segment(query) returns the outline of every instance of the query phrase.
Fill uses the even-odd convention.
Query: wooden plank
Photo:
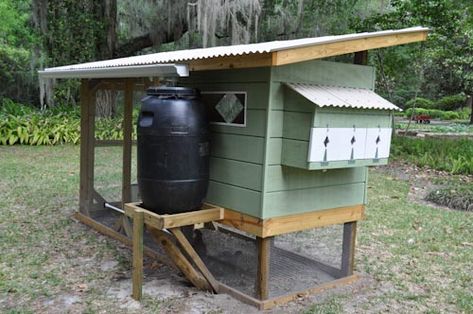
[[[227,225],[259,237],[268,237],[293,232],[326,226],[336,224],[340,224],[352,221],[357,221],[364,218],[364,205],[356,205],[352,206],[315,211],[299,214],[276,217],[263,219],[248,215],[229,209],[225,208],[224,214],[224,218],[220,223]]]
[[[286,167],[279,165],[271,165],[267,167],[267,178],[266,191],[270,192],[303,189],[335,185],[357,183],[361,183],[366,181],[366,172],[364,167],[335,169],[326,172],[320,171],[309,171],[292,167]]]
[[[271,53],[257,53],[253,54],[234,56],[230,56],[214,58],[204,59],[192,60],[188,62],[189,70],[192,71],[215,70],[232,69],[244,68],[263,67],[268,67],[272,65],[272,60]]]
[[[131,200],[131,169],[132,147],[132,130],[133,126],[132,121],[133,99],[133,81],[130,79],[125,81],[124,102],[123,135],[123,153],[122,176],[122,197],[123,209],[125,203],[129,203]]]
[[[260,237],[263,236],[263,220],[259,218],[241,213],[230,209],[225,208],[224,215],[224,219],[219,223],[233,227],[237,229]]]
[[[262,137],[249,136],[230,134],[211,133],[211,141],[212,145],[211,156],[259,164],[263,164],[264,148],[264,143],[265,139]]]
[[[92,228],[98,232],[109,237],[118,241],[129,247],[132,247],[132,240],[120,233],[119,233],[112,229],[79,212],[73,213],[73,218],[86,225]],[[159,262],[175,268],[174,264],[170,263],[168,259],[150,248],[145,246],[144,249],[144,253],[145,255],[155,259]]]
[[[262,301],[262,306],[259,308],[262,310],[268,310],[276,306],[288,303],[289,302],[300,299],[302,297],[319,293],[323,292],[327,290],[332,289],[351,284],[360,278],[358,275],[351,275],[353,276],[346,277],[325,283],[305,290],[299,291],[285,295],[274,298],[268,300]]]
[[[330,225],[343,223],[360,220],[364,218],[364,205],[353,205],[355,206],[350,206],[311,212],[293,215],[284,216],[265,219],[263,225],[263,231],[262,236],[265,237],[299,231],[309,229],[322,227]]]
[[[88,87],[88,81],[84,79],[85,80],[81,80],[80,96],[81,106],[81,110],[80,133],[81,137],[80,142],[80,183],[79,210],[82,214],[89,215],[88,210],[88,200],[90,191],[88,189],[88,183],[87,176],[89,165],[88,155],[89,145],[88,141],[89,113],[90,108],[89,103],[90,103]]]
[[[324,210],[330,208],[338,208],[348,206],[355,204],[363,204],[364,196],[365,183],[362,179],[361,182],[345,183],[325,186],[325,185],[315,187],[265,193],[264,198],[264,205],[262,218],[269,218],[282,216],[290,214],[300,214],[306,212],[312,212],[318,210]]]
[[[252,190],[210,180],[206,200],[211,203],[227,208],[230,208],[254,216],[259,216],[261,213],[261,201],[262,193],[257,191]]]
[[[344,224],[343,233],[342,259],[342,265],[341,269],[344,276],[349,276],[353,274],[354,268],[355,245],[356,239],[356,234],[357,222],[355,221],[353,222],[348,222]]]
[[[264,300],[268,299],[269,293],[269,286],[270,264],[270,253],[271,241],[272,237],[262,238],[260,237],[256,237],[256,242],[258,253],[258,263],[257,274],[256,289],[256,293],[259,299]]]
[[[144,223],[143,212],[140,210],[135,210],[133,217],[133,255],[132,278],[132,295],[133,299],[140,301],[142,297],[143,271],[143,243]]]
[[[273,52],[272,65],[276,66],[310,60],[351,53],[361,51],[386,47],[399,45],[426,40],[427,36],[427,31],[419,31],[410,33],[385,35],[376,37],[365,38],[335,42],[320,45],[284,50],[276,52]]]
[[[266,154],[268,155],[267,164],[268,165],[277,165],[281,164],[282,141],[282,138],[269,138],[268,141],[267,151]]]
[[[218,293],[225,293],[242,302],[249,305],[256,307],[261,310],[263,309],[263,303],[259,300],[252,297],[244,293],[224,284],[220,282],[219,283],[219,289]]]
[[[194,71],[190,71],[189,77],[183,77],[179,78],[180,84],[195,86],[200,89],[207,89],[202,84],[209,86],[213,89],[214,88],[224,87],[228,84],[246,84],[251,83],[252,86],[259,87],[259,83],[267,83],[270,77],[271,67],[260,67],[258,68],[254,68],[234,69],[222,71],[220,70]]]
[[[167,254],[176,266],[186,277],[193,285],[202,290],[212,291],[211,287],[207,281],[192,265],[182,253],[176,245],[165,232],[153,228],[149,228],[150,232],[158,243],[163,247]]]
[[[283,125],[281,128],[283,132],[282,137],[289,139],[293,139],[300,140],[309,141],[311,128],[312,128],[313,113],[289,112],[284,111]]]
[[[294,105],[287,107],[287,102],[284,102],[284,92],[286,88],[281,83],[291,82],[296,83],[319,84],[340,86],[356,88],[364,88],[374,90],[375,72],[375,68],[370,66],[364,66],[346,63],[318,60],[313,60],[304,62],[280,66],[271,68],[271,85],[275,84],[275,88],[271,87],[272,91],[270,98],[272,109],[282,109],[294,111],[303,111],[308,109],[307,106],[299,108]]]
[[[125,215],[129,217],[133,217],[133,212],[139,209],[143,211],[145,224],[150,226],[159,230],[174,228],[184,226],[193,225],[199,223],[204,223],[221,220],[224,216],[224,208],[213,205],[207,204],[202,205],[204,209],[183,213],[168,215],[160,215],[140,207],[138,203],[127,203],[125,206]]]
[[[184,252],[188,255],[199,270],[204,276],[212,288],[214,292],[218,292],[218,283],[217,281],[208,269],[200,257],[189,242],[179,227],[177,228],[173,228],[169,230],[173,233]]]
[[[214,221],[218,221],[224,218],[224,209],[220,207],[215,207],[215,208],[199,210],[190,212],[170,215],[161,215],[163,222],[163,228],[167,229],[172,228],[191,225],[198,223],[204,223]]]
[[[350,128],[354,126],[361,128],[387,128],[391,127],[391,117],[389,111],[379,110],[372,110],[366,109],[362,110],[342,108],[316,108],[316,110],[312,127],[320,127],[324,128],[328,125],[332,128]]]
[[[214,157],[210,157],[210,180],[211,180],[253,190],[261,191],[262,187],[262,165],[255,164]]]

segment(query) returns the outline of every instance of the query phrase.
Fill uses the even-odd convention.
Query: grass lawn
[[[196,304],[196,297],[190,295],[170,298],[166,300],[145,296],[142,308],[125,308],[107,292],[121,277],[130,278],[131,253],[117,242],[97,234],[86,227],[73,221],[70,216],[78,206],[79,172],[79,146],[34,147],[24,146],[0,147],[0,313],[72,312],[85,313],[172,312],[184,303]],[[318,299],[310,299],[283,308],[283,312],[324,313],[353,312],[393,312],[398,313],[427,312],[431,313],[452,312],[473,313],[473,213],[443,210],[408,202],[409,183],[388,177],[375,169],[371,169],[370,176],[369,201],[366,220],[359,224],[356,269],[366,277],[350,288],[329,293]],[[109,177],[119,181],[120,171],[111,163],[103,162],[100,178]],[[210,308],[216,313],[229,311],[225,306],[210,303]],[[242,312],[248,313],[245,307],[241,307]],[[233,301],[228,298],[229,307]]]

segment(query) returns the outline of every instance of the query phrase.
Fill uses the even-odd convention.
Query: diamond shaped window
[[[246,126],[246,92],[221,92],[205,91],[201,93],[203,102],[207,105],[208,110],[211,123],[233,126]]]

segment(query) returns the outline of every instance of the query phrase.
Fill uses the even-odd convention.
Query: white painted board
[[[308,161],[311,162],[337,161],[348,160],[363,159],[365,155],[366,129],[362,128],[312,128],[310,140]]]
[[[375,159],[388,158],[389,156],[391,140],[392,128],[368,128],[367,131],[366,143],[365,154],[365,159]]]

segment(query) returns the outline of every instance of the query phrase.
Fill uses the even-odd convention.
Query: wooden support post
[[[124,102],[123,132],[123,154],[122,177],[122,207],[124,210],[124,204],[131,202],[131,168],[132,146],[132,129],[133,127],[132,122],[133,100],[133,80],[129,79],[125,81]]]
[[[356,239],[356,232],[357,222],[356,221],[352,222],[344,223],[343,234],[342,260],[342,266],[341,268],[343,276],[349,276],[353,274],[354,268],[355,243]]]
[[[136,210],[134,214],[133,221],[133,259],[132,280],[133,288],[132,295],[133,299],[140,301],[142,297],[143,267],[143,243],[144,221],[143,212],[140,210]]]
[[[92,93],[90,91],[89,81],[85,79],[81,81],[80,97],[81,102],[80,145],[80,186],[79,211],[83,214],[89,216],[89,209],[93,203],[94,162],[94,147],[95,107],[95,100]]]
[[[200,257],[189,242],[183,233],[180,227],[176,228],[169,229],[174,235],[184,251],[191,259],[197,267],[207,280],[212,288],[214,292],[218,292],[218,282],[210,272],[203,262]]]
[[[362,51],[355,52],[354,57],[354,64],[365,65],[369,64],[368,63],[368,51],[366,50]]]
[[[271,241],[272,237],[263,238],[259,237],[256,237],[256,241],[258,253],[258,266],[257,271],[256,294],[260,300],[264,300],[268,299],[269,293],[269,284],[270,262],[270,253]]]

